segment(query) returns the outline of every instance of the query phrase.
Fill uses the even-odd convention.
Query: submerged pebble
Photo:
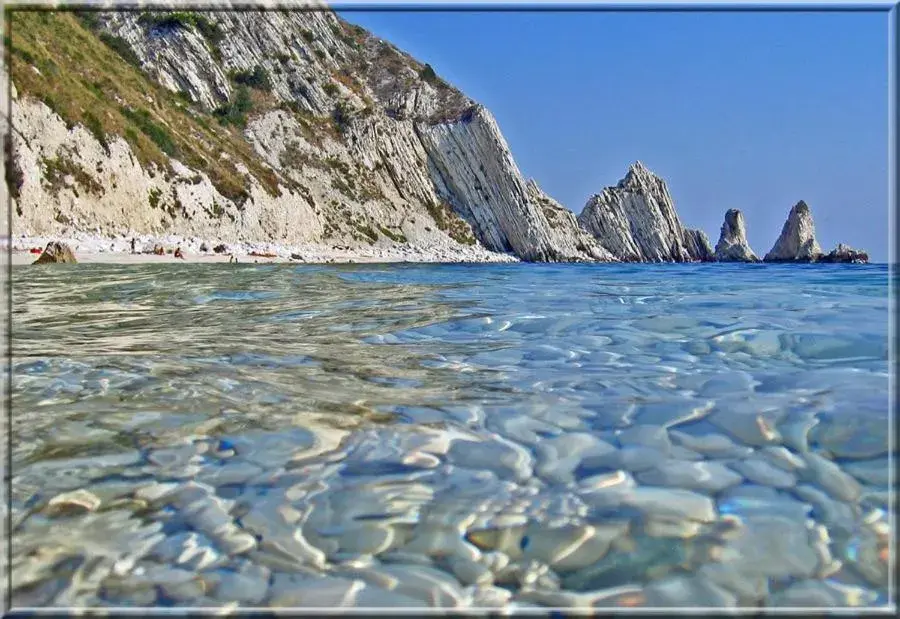
[[[716,506],[714,501],[708,497],[688,490],[647,487],[639,487],[625,492],[622,499],[624,505],[634,507],[652,517],[657,516],[663,518],[681,518],[703,522],[713,522],[717,516]]]
[[[659,486],[676,487],[710,493],[717,493],[727,488],[741,483],[743,479],[740,474],[717,462],[688,462],[677,460],[664,460],[651,469],[636,474],[636,478],[640,483]]]
[[[712,607],[721,608],[737,606],[737,596],[734,594],[699,575],[687,576],[680,575],[668,577],[654,581],[644,588],[643,593],[646,598],[646,605],[650,607]]]
[[[797,479],[795,475],[787,471],[772,464],[767,460],[761,457],[748,457],[750,458],[733,462],[730,466],[750,482],[773,487],[774,488],[789,488],[793,486],[797,483]]]
[[[811,452],[803,455],[807,465],[803,472],[803,477],[810,480],[836,499],[849,502],[856,501],[860,497],[862,490],[861,486],[857,480],[841,469],[839,465],[817,454]]]

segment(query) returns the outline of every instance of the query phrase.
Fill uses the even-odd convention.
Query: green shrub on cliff
[[[124,116],[129,119],[146,135],[165,153],[170,156],[175,156],[178,150],[172,137],[168,131],[162,126],[152,120],[150,113],[144,109],[140,109],[132,110],[126,107],[122,107],[121,111]]]
[[[248,88],[242,85],[236,89],[231,101],[227,104],[218,108],[213,112],[223,124],[231,124],[243,128],[247,122],[247,115],[252,108],[252,100]]]
[[[437,80],[437,76],[431,65],[426,63],[423,68],[420,72],[420,78],[427,82],[433,82]]]
[[[252,71],[239,71],[233,72],[231,76],[235,83],[248,86],[260,90],[268,92],[272,89],[271,81],[268,71],[257,64]]]
[[[138,19],[139,24],[152,28],[169,29],[194,27],[212,44],[217,44],[223,40],[224,34],[218,24],[211,21],[202,13],[191,11],[178,11],[164,13],[148,12],[142,13]]]

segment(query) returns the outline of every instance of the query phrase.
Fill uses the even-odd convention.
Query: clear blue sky
[[[873,261],[888,261],[888,19],[885,13],[637,12],[344,12],[340,14],[433,66],[440,76],[492,110],[524,175],[534,177],[545,191],[578,214],[589,196],[618,181],[637,158],[667,181],[684,224],[705,230],[715,245],[726,209],[734,207],[744,211],[751,245],[760,256],[771,248],[792,205],[802,198],[812,207],[819,242],[827,252],[840,241],[868,250]]]

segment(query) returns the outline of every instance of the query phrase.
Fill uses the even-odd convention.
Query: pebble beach
[[[189,263],[247,262],[254,263],[385,263],[408,262],[441,263],[470,262],[518,262],[514,256],[490,251],[480,246],[467,246],[425,247],[395,244],[351,246],[321,244],[281,245],[273,243],[245,242],[226,242],[179,236],[121,235],[113,237],[80,233],[64,237],[20,236],[12,240],[12,265],[31,264],[50,241],[60,241],[72,248],[79,262],[90,263],[125,264],[167,263],[176,260],[174,253],[179,247],[184,255],[180,260]],[[160,246],[164,253],[158,256],[153,250]],[[134,253],[131,248],[131,239],[135,240]]]

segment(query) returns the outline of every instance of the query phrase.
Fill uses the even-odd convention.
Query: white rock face
[[[417,124],[417,131],[436,170],[443,196],[466,220],[471,222],[478,238],[490,249],[497,251],[511,251],[526,261],[564,261],[593,258],[590,252],[577,249],[578,240],[554,231],[538,203],[546,197],[541,193],[530,192],[493,117],[487,109],[479,105],[456,120],[432,125]]]
[[[124,39],[141,60],[144,71],[168,90],[186,92],[192,100],[211,110],[228,101],[234,89],[228,75],[231,71],[253,70],[258,65],[267,70],[274,94],[282,101],[295,101],[307,111],[329,113],[334,100],[323,90],[330,79],[318,80],[340,68],[339,60],[348,54],[347,46],[338,38],[339,26],[334,14],[326,10],[312,11],[225,11],[203,14],[209,21],[218,25],[223,33],[222,39],[214,44],[197,29],[170,24],[155,25],[141,20],[137,12],[115,11],[98,14],[107,31]],[[306,31],[310,40],[301,37]]]
[[[665,182],[647,169],[641,162],[635,162],[617,186],[605,188],[602,192],[591,197],[578,218],[579,223],[618,259],[625,261],[666,262],[683,262],[709,260],[713,253],[706,235],[699,231],[685,229],[682,225]]]
[[[782,230],[781,234],[770,251],[765,255],[764,262],[812,262],[818,260],[822,254],[821,249],[815,238],[815,228],[810,208],[802,199],[791,210]]]
[[[541,190],[534,179],[528,179],[526,187],[529,199],[539,206],[550,227],[555,245],[560,249],[563,261],[576,261],[583,260],[585,255],[594,260],[604,262],[613,262],[617,260],[610,251],[603,247],[594,237],[581,227],[574,213],[564,207]]]
[[[235,240],[285,240],[300,242],[311,240],[321,233],[321,226],[312,208],[302,196],[286,190],[277,198],[270,197],[257,183],[251,184],[250,197],[240,207],[219,193],[202,170],[193,170],[177,162],[168,180],[159,170],[141,168],[125,139],[108,140],[108,153],[88,130],[78,124],[69,130],[64,121],[43,103],[20,99],[13,101],[12,114],[16,131],[13,136],[15,163],[22,173],[23,182],[14,205],[13,228],[17,234],[40,236],[67,235],[73,232],[100,229],[108,235],[132,234],[136,232],[155,234],[177,233],[182,235]],[[79,181],[56,186],[48,181],[47,166],[61,159],[79,171]]]
[[[715,258],[722,262],[758,262],[759,258],[750,247],[746,237],[745,221],[742,212],[737,209],[730,209],[726,212],[719,239],[715,249]]]
[[[684,231],[683,242],[688,253],[695,261],[708,262],[716,261],[713,249],[706,233],[698,229],[686,229]]]
[[[14,212],[14,230],[34,237],[100,229],[111,234],[168,234],[220,239],[225,242],[328,243],[361,248],[402,245],[433,250],[483,248],[537,261],[606,260],[612,257],[578,229],[573,214],[556,205],[548,210],[540,189],[529,190],[491,113],[436,77],[423,77],[423,65],[389,44],[342,21],[331,11],[245,11],[204,13],[204,18],[219,29],[219,37],[185,22],[161,20],[162,13],[112,12],[96,14],[99,29],[128,43],[147,78],[193,101],[198,109],[207,113],[228,103],[237,91],[233,73],[265,69],[272,87],[267,95],[283,108],[252,111],[243,136],[281,182],[280,195],[271,195],[249,170],[243,171],[248,198],[238,203],[221,195],[204,171],[170,159],[171,172],[142,167],[125,138],[109,135],[109,154],[84,126],[67,127],[65,120],[23,91],[13,103],[15,164],[24,174]],[[48,183],[48,162],[63,161],[78,174],[63,183]],[[331,118],[341,114],[340,134],[335,133]],[[555,227],[548,222],[546,213],[553,213]]]

